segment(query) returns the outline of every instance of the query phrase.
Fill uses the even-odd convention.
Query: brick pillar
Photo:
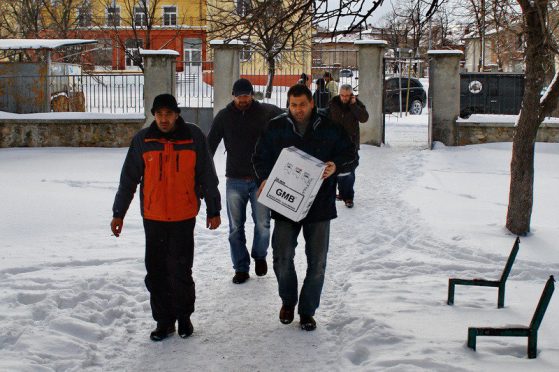
[[[383,121],[383,109],[382,105],[383,97],[383,63],[384,53],[387,42],[383,40],[359,40],[355,42],[359,49],[358,59],[359,71],[359,100],[363,102],[366,107],[369,114],[369,120],[365,123],[360,124],[360,138],[361,143],[369,144],[379,146],[383,143],[384,134]]]
[[[458,136],[456,120],[460,112],[460,81],[459,66],[463,53],[461,50],[432,50],[428,52],[429,60],[429,94],[429,143],[431,147],[433,141],[439,141],[448,146],[456,146]]]
[[[213,78],[214,99],[213,112],[214,118],[221,109],[224,109],[231,100],[233,83],[240,78],[240,51],[244,44],[242,41],[234,40],[227,42],[220,40],[212,40],[209,45],[214,49]]]
[[[144,126],[149,126],[154,119],[150,112],[154,98],[158,95],[166,93],[171,94],[175,96],[176,92],[176,59],[179,55],[178,51],[170,50],[147,50],[141,49],[139,54],[143,57],[144,73],[144,107],[146,120]]]

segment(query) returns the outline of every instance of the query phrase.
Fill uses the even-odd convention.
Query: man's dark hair
[[[312,99],[312,93],[309,88],[305,85],[300,84],[296,84],[296,85],[291,86],[287,93],[288,97],[288,100],[291,96],[295,97],[306,96],[310,102]]]

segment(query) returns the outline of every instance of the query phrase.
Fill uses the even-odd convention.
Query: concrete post
[[[244,44],[242,41],[234,40],[227,42],[220,40],[211,40],[210,45],[214,50],[213,86],[214,92],[213,117],[215,117],[220,110],[226,107],[231,100],[233,83],[240,78],[240,50]]]
[[[460,112],[460,77],[459,73],[460,65],[460,59],[462,58],[463,52],[459,50],[432,50],[428,51],[429,61],[429,131],[429,145],[432,146],[432,141],[439,141],[448,146],[456,146],[458,136],[456,120]]]
[[[177,51],[171,50],[147,50],[141,49],[139,54],[143,57],[144,71],[144,107],[146,120],[144,127],[149,126],[154,119],[150,111],[154,98],[158,95],[166,93],[171,94],[175,96],[176,92],[176,57],[180,55]]]
[[[384,140],[383,111],[383,65],[384,52],[387,42],[383,40],[359,40],[355,42],[359,49],[358,57],[359,73],[359,100],[363,102],[366,107],[369,114],[369,119],[366,123],[360,124],[360,142],[362,143],[380,146]]]

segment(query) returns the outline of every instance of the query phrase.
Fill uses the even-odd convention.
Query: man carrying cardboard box
[[[273,266],[277,278],[282,305],[279,316],[281,322],[286,325],[293,321],[295,308],[297,304],[300,317],[300,325],[303,330],[312,331],[317,327],[313,317],[319,305],[324,279],[329,242],[330,220],[337,217],[335,204],[336,192],[335,174],[352,171],[356,160],[354,146],[344,129],[316,111],[311,92],[308,87],[299,84],[291,87],[288,92],[289,112],[272,119],[256,145],[253,161],[255,172],[260,183],[259,192],[263,189],[266,181],[282,150],[292,146],[326,163],[326,167],[322,176],[323,182],[306,217],[298,222],[293,221],[277,212],[271,211],[275,224],[272,236]],[[305,250],[308,266],[300,296],[298,296],[297,276],[294,264],[294,258],[297,238],[302,228],[305,241]]]

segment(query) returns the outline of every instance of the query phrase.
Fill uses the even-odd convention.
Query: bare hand
[[[211,230],[215,230],[216,229],[220,226],[221,222],[220,216],[217,216],[213,217],[207,217],[206,226],[208,228]]]
[[[111,222],[110,224],[112,232],[113,233],[115,237],[119,237],[123,227],[123,219],[114,217]]]
[[[336,166],[334,162],[330,161],[329,161],[325,163],[326,165],[326,167],[323,173],[322,178],[323,179],[325,179],[329,177],[334,174],[336,170]]]
[[[356,102],[356,98],[353,94],[350,99],[350,104],[355,104]]]
[[[266,180],[264,180],[261,184],[258,190],[257,191],[257,195],[256,193],[257,198],[259,197],[266,183]]]

